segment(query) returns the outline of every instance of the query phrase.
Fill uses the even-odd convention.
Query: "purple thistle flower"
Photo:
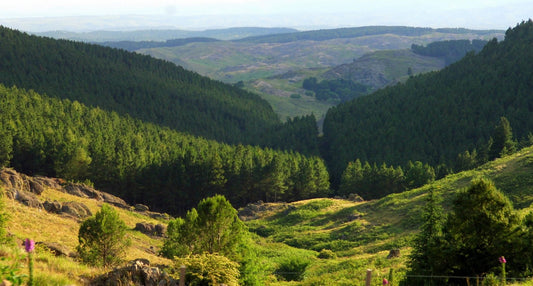
[[[28,251],[28,253],[33,251],[35,247],[35,241],[31,239],[26,239],[25,242],[25,249],[27,253]]]
[[[498,258],[499,262],[503,264],[507,263],[506,262],[506,260],[504,256],[502,256]]]
[[[389,283],[389,282],[385,277],[383,280],[383,285],[388,285]]]

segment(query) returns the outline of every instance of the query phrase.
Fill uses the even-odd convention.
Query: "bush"
[[[239,264],[230,260],[226,257],[216,254],[202,253],[204,254],[193,255],[183,258],[177,258],[174,267],[174,272],[179,272],[180,267],[184,264],[187,268],[186,275],[186,280],[190,286],[201,285],[217,285],[224,284],[230,286],[235,285],[235,286],[239,285]]]
[[[321,259],[333,259],[337,258],[337,256],[332,250],[326,249],[322,249],[318,255],[317,257]]]
[[[89,218],[82,223],[80,227],[78,236],[79,240],[79,244],[77,248],[81,259],[87,264],[107,267],[120,263],[130,242],[125,236],[126,229],[126,225],[119,217],[118,213],[111,206],[104,204],[99,212],[96,213],[95,216]]]
[[[279,266],[276,271],[276,274],[281,277],[287,281],[300,281],[304,278],[304,274],[307,267],[310,263],[310,259],[300,257],[290,256],[281,262]]]

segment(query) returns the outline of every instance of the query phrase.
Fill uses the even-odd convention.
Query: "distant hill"
[[[533,62],[533,53],[530,48],[533,40],[533,23],[531,20],[508,30],[504,41],[491,40],[478,54],[470,53],[464,58],[441,71],[413,77],[405,83],[389,87],[371,95],[362,97],[330,109],[324,122],[324,146],[323,155],[328,163],[332,178],[338,179],[348,162],[358,158],[379,164],[383,162],[400,165],[410,160],[418,160],[435,165],[452,162],[459,153],[476,148],[479,150],[486,144],[501,116],[507,117],[511,124],[515,137],[519,139],[527,136],[533,129],[531,81],[533,77],[533,67],[527,63]]]
[[[220,40],[234,40],[248,37],[266,35],[272,34],[297,32],[297,29],[285,28],[242,27],[236,27],[237,28],[213,29],[198,31],[194,31],[171,29],[156,29],[128,31],[103,31],[81,32],[55,31],[42,32],[36,33],[36,35],[50,37],[58,39],[65,39],[88,42],[134,41],[138,42],[145,41],[162,42],[173,39],[196,38],[212,38]]]
[[[186,70],[171,63],[138,54],[91,44],[33,36],[0,26],[0,82],[7,86],[16,86],[37,91],[50,96],[75,100],[89,105],[163,125],[181,131],[208,138],[231,143],[248,143],[257,142],[260,131],[281,123],[268,103],[255,94],[207,78]]]
[[[386,50],[373,52],[356,59],[351,63],[344,64],[333,68],[324,73],[321,77],[328,80],[341,79],[346,79],[372,87],[374,90],[399,81],[407,79],[410,75],[414,75],[425,72],[439,70],[444,68],[445,64],[444,60],[434,57],[424,56],[413,53],[411,50]]]
[[[351,63],[368,53],[384,50],[410,49],[413,44],[423,46],[436,41],[467,39],[476,39],[489,40],[495,37],[502,39],[504,31],[481,31],[461,29],[438,29],[403,27],[360,27],[286,33],[262,37],[250,38],[234,41],[204,42],[196,42],[174,47],[164,47],[141,49],[136,51],[170,61],[206,76],[229,83],[243,82],[246,89],[258,93],[271,104],[276,112],[282,118],[307,115],[313,112],[318,119],[324,116],[326,109],[337,103],[319,101],[305,95],[305,90],[301,89],[303,78],[299,74],[318,77],[317,69],[331,69],[337,66]],[[400,72],[402,76],[406,76],[408,67],[403,65]],[[435,69],[430,65],[429,70]]]
[[[469,34],[488,35],[501,32],[497,30],[474,30],[459,28],[456,29],[448,28],[437,29],[401,26],[363,26],[365,27],[346,28],[328,29],[308,31],[287,33],[273,35],[255,36],[244,38],[237,41],[243,42],[266,43],[285,43],[289,42],[306,40],[315,41],[322,41],[334,39],[351,38],[380,35],[391,34],[402,36],[415,36],[417,37],[433,33],[454,34]]]

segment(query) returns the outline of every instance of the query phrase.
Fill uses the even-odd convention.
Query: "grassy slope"
[[[427,191],[432,188],[439,190],[443,197],[445,210],[449,208],[456,192],[468,186],[472,179],[481,176],[488,177],[511,198],[516,208],[524,212],[530,209],[533,198],[533,147],[529,147],[511,156],[491,162],[477,169],[452,175],[424,187],[372,201],[356,202],[339,199],[316,199],[290,203],[270,203],[260,205],[260,209],[255,212],[256,218],[245,221],[250,229],[257,234],[255,239],[262,269],[268,273],[267,285],[362,285],[368,268],[373,270],[373,285],[379,284],[382,278],[388,277],[389,269],[394,269],[396,282],[403,276],[412,238],[421,223],[420,217]],[[15,201],[6,200],[6,210],[11,216],[7,229],[18,239],[30,237],[38,241],[58,242],[73,251],[77,244],[77,233],[79,226],[77,221],[27,207]],[[51,285],[81,284],[81,277],[93,277],[104,272],[104,269],[87,267],[69,258],[57,258],[39,248],[36,257],[36,278]],[[169,260],[153,255],[148,246],[161,247],[161,241],[132,230],[127,233],[132,239],[132,246],[127,252],[127,259],[146,258],[154,264],[170,264]],[[310,261],[301,282],[284,282],[276,273],[279,265],[288,259]],[[77,197],[47,189],[41,196],[41,200],[76,201],[85,203],[93,213],[99,209],[100,203],[92,200]],[[161,223],[152,219],[127,210],[117,209],[129,228],[133,228],[137,222]],[[23,255],[22,248],[0,246],[0,256],[12,257],[17,254]],[[316,258],[321,249],[333,250],[337,258],[324,259]],[[389,250],[397,248],[401,250],[400,258],[386,259]],[[8,262],[0,261],[0,266]]]
[[[336,199],[318,199],[296,202],[292,204],[267,204],[266,211],[257,213],[258,218],[246,222],[250,229],[262,236],[259,239],[265,247],[282,244],[292,246],[306,253],[291,252],[284,250],[276,252],[281,256],[269,259],[269,263],[279,263],[287,255],[299,256],[308,255],[311,250],[315,256],[306,271],[302,285],[327,285],[335,280],[335,285],[358,285],[364,281],[366,269],[373,269],[375,284],[388,275],[390,267],[394,269],[396,282],[404,274],[410,242],[421,223],[421,212],[423,208],[427,191],[432,188],[439,190],[443,198],[443,207],[448,210],[457,191],[467,187],[473,179],[480,176],[492,179],[497,187],[509,196],[516,209],[524,213],[529,210],[533,197],[533,147],[529,147],[511,156],[493,161],[477,169],[454,174],[426,186],[399,194],[394,194],[378,200],[362,202],[353,202]],[[321,259],[315,258],[321,249],[332,249],[337,255],[337,259]],[[385,259],[389,252],[393,248],[401,249],[401,258]],[[276,281],[272,285],[293,285],[288,282]]]
[[[46,211],[27,207],[15,201],[5,199],[6,211],[10,217],[7,229],[18,241],[27,238],[31,238],[38,242],[54,242],[63,245],[73,252],[78,244],[79,221],[54,214],[47,213]],[[62,257],[55,257],[41,248],[37,248],[35,267],[37,281],[45,280],[47,285],[54,285],[81,284],[83,277],[94,277],[105,272],[105,269],[85,266],[70,258]],[[150,249],[150,245],[157,251],[162,244],[162,240],[153,238],[133,230],[137,222],[147,222],[155,224],[164,223],[134,212],[127,210],[116,208],[121,218],[130,230],[127,233],[133,243],[126,253],[126,261],[138,258],[146,258],[153,264],[170,265],[170,260],[158,256]],[[43,202],[47,200],[51,201],[56,200],[60,202],[75,201],[83,203],[90,209],[93,214],[100,210],[101,203],[95,200],[77,197],[51,189],[46,189],[39,198]],[[1,246],[0,251],[0,256],[23,255],[23,247],[15,247]],[[0,261],[0,265],[4,265],[5,261]],[[27,273],[27,269],[23,269],[23,273]]]

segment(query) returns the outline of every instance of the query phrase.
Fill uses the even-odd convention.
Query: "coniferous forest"
[[[329,110],[324,121],[324,135],[322,143],[322,154],[328,165],[334,187],[339,184],[341,175],[348,163],[357,159],[379,164],[384,163],[396,165],[403,165],[410,160],[424,162],[436,167],[443,164],[452,169],[459,154],[466,151],[475,152],[482,157],[486,154],[495,127],[502,116],[507,117],[516,139],[525,140],[533,129],[533,94],[532,90],[533,76],[533,54],[531,48],[533,40],[533,21],[522,23],[512,29],[508,29],[504,41],[499,42],[495,39],[488,42],[479,53],[470,52],[461,60],[440,71],[416,76],[403,83],[388,87],[367,96],[360,97]]]
[[[453,171],[458,160],[469,166],[476,166],[474,154],[480,158],[495,158],[490,154],[495,127],[504,116],[517,139],[527,138],[533,127],[531,96],[533,77],[531,45],[533,38],[533,23],[529,21],[508,30],[504,41],[491,40],[479,53],[471,52],[465,58],[441,71],[412,77],[407,81],[339,105],[329,111],[324,123],[324,136],[319,138],[314,116],[296,117],[282,124],[268,104],[256,95],[185,70],[170,63],[130,52],[94,45],[32,36],[6,28],[0,28],[0,80],[2,84],[2,163],[27,173],[63,177],[73,180],[87,180],[132,202],[145,202],[160,210],[181,213],[205,197],[217,193],[225,195],[237,206],[258,200],[294,200],[330,194],[347,195],[352,192],[360,192],[367,198],[376,198],[415,187]],[[367,179],[352,181],[361,177],[386,178],[375,183]],[[422,52],[434,47],[416,48]]]

